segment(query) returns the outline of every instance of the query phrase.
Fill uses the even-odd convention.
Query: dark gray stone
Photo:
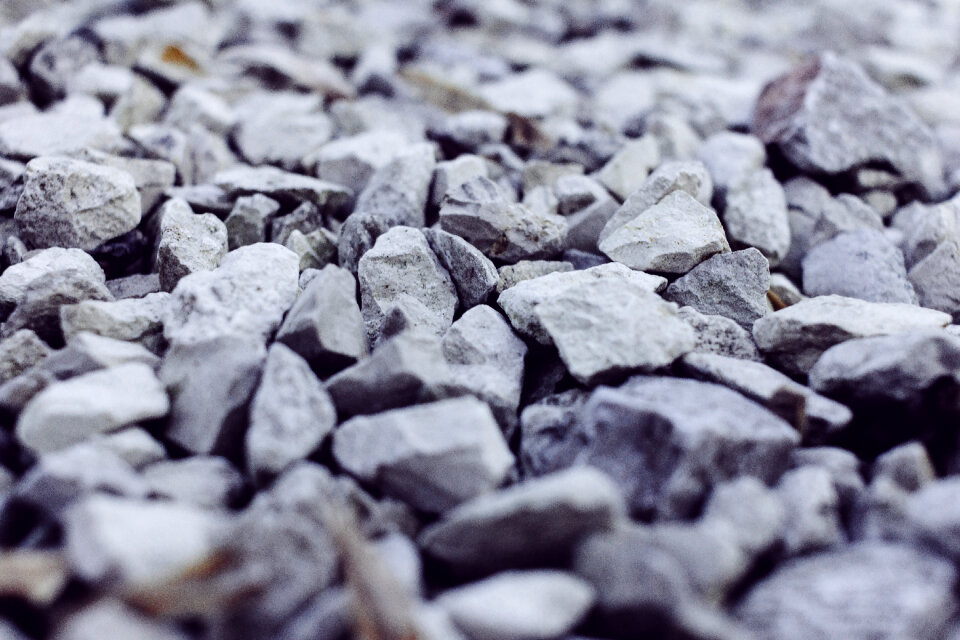
[[[883,232],[874,230],[861,230],[842,233],[812,248],[803,259],[803,291],[810,296],[829,295],[833,294],[877,302],[917,303],[917,296],[907,276],[902,252],[886,238]]]

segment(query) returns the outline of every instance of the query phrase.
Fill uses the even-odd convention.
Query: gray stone
[[[16,332],[0,343],[0,385],[18,376],[39,363],[51,353],[51,349],[32,331],[27,328]]]
[[[585,616],[594,602],[594,589],[582,579],[560,571],[540,570],[503,572],[481,581],[446,591],[437,600],[437,604],[448,613],[455,624],[472,638],[491,640],[523,639],[528,640],[546,640],[563,636],[574,628]]]
[[[82,332],[87,332],[114,339],[140,343],[149,350],[157,353],[161,352],[165,345],[162,320],[170,302],[170,294],[162,292],[148,294],[141,298],[133,298],[111,301],[86,300],[75,304],[65,305],[60,308],[60,320],[65,339],[69,342],[73,337]]]
[[[226,254],[217,269],[193,273],[181,279],[172,293],[172,300],[164,319],[164,336],[172,343],[204,340],[224,335],[234,335],[254,337],[264,340],[278,328],[284,315],[296,299],[299,277],[298,256],[290,250],[272,243],[260,243],[239,248]]]
[[[236,504],[244,489],[244,478],[225,458],[214,456],[194,456],[178,460],[163,460],[146,466],[141,473],[152,494],[180,503],[188,504],[206,509],[226,509]]]
[[[821,467],[806,466],[786,472],[777,485],[777,492],[785,507],[786,521],[783,532],[784,552],[790,556],[813,552],[839,545],[845,541],[844,533],[840,522],[839,497],[829,472]]]
[[[322,227],[306,234],[298,230],[293,230],[285,241],[284,245],[299,256],[299,267],[301,272],[307,269],[319,269],[337,260],[337,238],[333,233]]]
[[[167,354],[160,372],[160,378],[166,386],[171,398],[171,405],[166,434],[169,439],[193,454],[239,454],[243,443],[243,434],[247,426],[248,405],[259,381],[266,351],[258,336],[226,336],[187,343],[174,342]]]
[[[930,253],[911,268],[908,275],[910,288],[915,289],[920,305],[949,313],[955,318],[960,317],[960,298],[957,294],[957,287],[960,282],[960,241],[949,240],[941,243]]]
[[[512,113],[527,118],[544,118],[557,115],[572,115],[578,101],[578,94],[571,86],[548,70],[535,68],[530,70],[508,76],[480,87],[480,96],[494,110],[503,113]]]
[[[510,288],[523,281],[538,278],[553,273],[574,271],[573,265],[566,261],[530,260],[523,260],[511,265],[506,265],[497,269],[498,279],[496,286],[497,294],[501,294],[505,290]]]
[[[781,273],[773,273],[770,277],[770,293],[775,296],[783,306],[789,306],[797,303],[806,298],[801,292],[799,288],[785,275]]]
[[[950,497],[955,495],[960,483],[956,477],[948,477],[928,484],[905,498],[903,537],[928,549],[945,556],[955,562],[960,555],[960,535],[958,535],[958,523],[960,519],[955,500]]]
[[[92,250],[105,241],[114,238],[134,229],[141,220],[141,200],[132,176],[125,171],[65,158],[38,158],[28,163],[25,176],[25,185],[15,213],[20,237],[30,246],[41,248],[57,246]]]
[[[754,127],[758,136],[767,144],[775,143],[793,164],[809,172],[826,173],[841,173],[872,162],[883,161],[906,179],[920,184],[932,196],[943,191],[943,160],[933,132],[902,102],[893,98],[871,80],[857,64],[828,51],[804,63],[767,85],[758,99],[754,116]]]
[[[734,321],[723,316],[703,314],[691,307],[681,307],[678,311],[679,317],[687,323],[695,332],[696,341],[692,351],[696,353],[714,354],[747,360],[761,360],[761,355],[750,333]]]
[[[362,315],[356,300],[356,281],[348,271],[329,264],[315,276],[304,289],[287,315],[277,334],[277,340],[285,344],[309,362],[317,371],[326,372],[336,371],[357,361],[368,353]]]
[[[734,320],[747,330],[751,329],[755,320],[765,315],[770,310],[766,295],[770,286],[769,262],[758,250],[752,248],[730,253],[718,254],[702,262],[686,274],[669,285],[663,297],[682,306],[690,306],[706,315],[720,315]]]
[[[601,279],[568,288],[537,305],[534,310],[539,322],[558,349],[561,358],[573,377],[584,384],[591,385],[633,372],[648,372],[671,364],[676,358],[694,349],[695,333],[677,314],[675,306],[665,302],[657,295],[640,285],[608,279]]]
[[[955,570],[945,561],[905,546],[874,543],[860,543],[831,552],[812,555],[785,564],[751,590],[737,607],[736,616],[752,631],[763,637],[779,640],[797,640],[815,637],[831,637],[864,640],[871,638],[905,638],[928,639],[939,638],[955,608],[952,592]]]
[[[394,227],[378,238],[376,245],[359,260],[358,279],[361,297],[361,310],[365,321],[368,344],[375,344],[385,318],[391,307],[409,297],[425,306],[425,329],[439,336],[449,327],[458,303],[456,290],[450,276],[440,263],[421,231],[408,227]]]
[[[567,272],[558,272],[521,282],[500,294],[497,300],[498,305],[503,309],[515,330],[521,335],[544,345],[552,345],[552,339],[542,325],[536,311],[538,305],[567,290],[588,283],[607,279],[619,283],[632,283],[650,292],[662,291],[666,286],[667,282],[665,278],[648,274],[630,269],[618,263],[610,263],[581,271]]]
[[[337,184],[267,166],[252,167],[248,166],[238,166],[215,174],[212,182],[232,196],[240,196],[261,193],[276,200],[300,202],[309,202],[325,212],[336,213],[348,204],[354,194],[351,190]]]
[[[103,448],[115,454],[134,469],[140,470],[147,465],[163,460],[166,456],[166,452],[162,444],[141,427],[129,427],[91,439],[95,446]]]
[[[278,213],[280,206],[275,200],[261,194],[237,198],[236,202],[228,217],[224,220],[227,229],[229,250],[234,250],[238,247],[267,241],[268,222]]]
[[[268,93],[256,95],[256,109],[251,107],[251,113],[239,116],[238,126],[233,133],[233,140],[244,159],[253,165],[272,164],[288,170],[294,170],[302,166],[302,159],[327,143],[333,134],[333,123],[329,116],[315,109],[321,104],[318,100],[301,101],[297,94],[281,93],[275,96]]]
[[[568,250],[575,249],[590,252],[596,252],[600,233],[619,208],[619,204],[606,189],[592,179],[584,176],[574,175],[561,177],[554,185],[554,194],[558,201],[558,213],[566,217],[568,228],[565,246]]]
[[[189,84],[180,87],[171,97],[164,114],[164,122],[185,131],[194,123],[199,124],[211,132],[220,135],[226,134],[234,125],[236,121],[236,116],[231,107],[225,100],[217,95],[198,86]]]
[[[872,466],[872,478],[889,478],[904,490],[910,492],[916,491],[933,482],[936,478],[936,472],[924,445],[918,442],[911,442],[899,446],[878,457]]]
[[[461,307],[465,309],[469,309],[486,301],[492,291],[499,286],[499,274],[492,262],[475,247],[460,237],[439,229],[424,229],[423,233],[440,262],[450,275],[456,287]]]
[[[47,111],[43,113],[26,113],[0,122],[0,156],[26,161],[42,156],[54,156],[72,153],[85,148],[92,148],[107,151],[121,150],[126,146],[120,130],[114,122],[105,118],[100,114],[87,113],[77,114],[66,112]]]
[[[187,202],[181,199],[171,199],[158,211],[160,232],[156,264],[162,287],[165,291],[172,291],[178,282],[185,276],[195,272],[214,270],[227,252],[227,230],[223,222],[213,214],[195,214]]]
[[[142,640],[188,640],[188,636],[170,623],[161,623],[142,614],[118,600],[104,598],[84,607],[68,616],[59,624],[51,637],[55,640],[92,640],[115,634],[119,637],[138,638]]]
[[[459,398],[367,416],[355,417],[338,427],[333,438],[333,455],[341,466],[363,482],[371,484],[388,495],[401,499],[417,509],[434,513],[447,511],[464,502],[488,492],[502,483],[513,464],[514,459],[489,408],[474,398]]]
[[[721,384],[737,391],[765,407],[793,425],[806,441],[816,441],[843,430],[853,418],[853,414],[846,406],[818,394],[762,363],[715,354],[691,353],[682,357],[681,364],[683,370],[700,380]]]
[[[908,279],[902,252],[886,238],[883,232],[874,230],[861,230],[841,233],[831,239],[812,248],[803,259],[803,291],[810,296],[828,295],[835,294],[875,302],[916,303],[917,297],[913,287]]]
[[[657,140],[650,134],[626,143],[604,166],[596,175],[598,181],[622,201],[642,186],[650,172],[660,164],[660,155]]]
[[[621,227],[661,201],[675,191],[684,191],[706,207],[710,205],[713,192],[712,180],[706,168],[700,162],[667,162],[658,167],[647,179],[640,188],[630,195],[608,221],[599,234],[598,239],[601,243]]]
[[[745,476],[716,486],[705,506],[700,522],[708,525],[708,529],[720,532],[722,523],[729,526],[735,542],[748,559],[755,560],[771,550],[781,541],[787,517],[784,505],[778,494],[756,478]]]
[[[902,230],[904,237],[901,246],[903,250],[907,268],[911,269],[944,243],[957,240],[960,235],[960,199],[955,198],[932,205],[923,205],[917,202],[901,209],[893,218],[893,227]]]
[[[476,177],[490,178],[486,160],[479,156],[468,154],[463,154],[451,160],[437,163],[434,171],[433,182],[431,189],[430,202],[431,207],[440,207],[447,192],[460,186],[464,183]]]
[[[579,468],[560,472],[535,479],[476,498],[444,514],[440,521],[424,530],[418,541],[426,555],[444,564],[460,575],[483,575],[505,569],[529,567],[568,561],[577,544],[592,534],[613,529],[623,520],[623,500],[617,487],[607,476],[593,469]],[[550,522],[550,527],[544,527],[543,522]]]
[[[22,262],[7,268],[0,275],[0,318],[5,318],[22,299],[29,285],[60,272],[68,270],[76,270],[87,276],[93,282],[105,283],[105,277],[102,269],[88,253],[79,249],[68,249],[54,247],[34,252]]]
[[[832,295],[808,299],[759,319],[754,325],[753,334],[758,346],[767,358],[790,374],[803,375],[810,370],[824,351],[839,343],[856,338],[897,334],[919,329],[945,327],[950,321],[950,316],[941,312],[900,303],[878,303]]]
[[[722,226],[715,211],[699,203],[685,191],[679,190],[665,196],[654,205],[639,213],[636,217],[620,226],[599,243],[599,249],[613,260],[634,269],[680,274],[686,273],[699,263],[713,255],[730,249]]]
[[[303,233],[309,233],[322,227],[325,219],[319,208],[309,202],[303,202],[292,212],[283,216],[275,217],[270,223],[270,241],[285,245],[293,231],[299,231]]]
[[[166,190],[174,186],[176,173],[175,167],[170,163],[165,161],[114,155],[91,149],[85,149],[73,155],[76,159],[124,171],[132,176],[141,199],[141,211],[145,214],[151,211],[158,202]]]
[[[336,412],[330,397],[305,360],[281,343],[275,343],[269,349],[261,381],[251,403],[250,424],[245,440],[247,466],[255,477],[268,477],[277,475],[297,461],[304,459],[317,449],[336,423]]]
[[[304,159],[304,165],[313,169],[318,178],[345,186],[359,194],[364,188],[377,169],[384,167],[410,144],[409,140],[399,132],[379,130],[364,133],[350,137],[336,139],[324,145],[317,151]]]
[[[485,145],[503,142],[509,123],[507,117],[494,111],[476,110],[468,110],[449,115],[438,127],[438,133],[458,145],[474,152]]]
[[[535,403],[529,404],[523,409],[520,419],[521,434],[519,454],[520,464],[525,476],[529,477],[538,476],[569,467],[573,462],[577,452],[570,447],[566,446],[564,441],[567,433],[574,429],[583,406],[589,397],[589,392],[581,389],[573,389],[550,395]]]
[[[520,260],[549,258],[562,250],[567,231],[566,219],[554,214],[537,212],[508,201],[493,181],[477,176],[447,193],[440,210],[440,226],[444,230],[464,238],[490,258],[510,263]]]
[[[763,169],[747,175],[739,182],[730,185],[726,192],[723,222],[731,245],[737,248],[754,247],[760,250],[769,261],[771,266],[776,266],[787,256],[791,241],[787,205],[783,190],[769,169]]]
[[[90,373],[52,385],[34,397],[26,406],[18,419],[16,430],[18,440],[32,451],[42,453],[57,450],[82,441],[94,434],[111,431],[138,421],[164,417],[170,409],[169,398],[149,365],[131,363]]]
[[[714,134],[705,140],[698,152],[697,157],[707,168],[718,191],[724,192],[733,186],[739,184],[753,173],[762,170],[766,162],[766,152],[763,142],[753,135],[738,133],[730,131],[723,131]]]

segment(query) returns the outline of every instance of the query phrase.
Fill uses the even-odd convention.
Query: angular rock
[[[324,145],[318,151],[304,158],[304,164],[313,169],[318,178],[345,186],[359,194],[364,188],[376,170],[388,164],[396,155],[409,146],[409,141],[402,133],[380,130],[360,134],[355,136],[337,139]]]
[[[423,233],[440,262],[450,275],[456,287],[461,307],[465,309],[469,309],[484,302],[498,285],[499,277],[497,270],[493,263],[475,247],[460,237],[439,229],[424,229]]]
[[[429,512],[443,512],[495,488],[504,480],[514,460],[488,407],[474,398],[460,398],[354,418],[337,427],[333,440],[333,454],[339,464],[358,479],[376,486],[386,494],[401,499],[417,509]]]
[[[165,161],[140,158],[133,158],[110,154],[90,149],[85,149],[74,155],[76,159],[120,170],[130,174],[133,178],[141,199],[141,211],[145,214],[149,213],[159,201],[165,191],[175,185],[176,169],[171,163]]]
[[[907,276],[902,252],[880,231],[868,230],[841,233],[831,239],[812,248],[803,259],[803,291],[810,296],[829,295],[833,294],[875,302],[917,303],[917,296]]]
[[[647,135],[626,144],[611,158],[597,174],[597,179],[611,192],[622,201],[643,185],[649,173],[660,164],[660,154],[656,139],[652,136]]]
[[[524,260],[511,265],[506,265],[497,269],[498,279],[496,286],[497,292],[499,294],[520,282],[537,278],[553,273],[574,271],[574,266],[568,262],[540,260],[536,261]]]
[[[560,637],[572,630],[587,613],[594,601],[593,588],[585,581],[564,572],[541,570],[504,572],[481,581],[446,591],[437,600],[437,604],[448,613],[456,625],[472,638],[545,640]]]
[[[327,143],[333,134],[334,126],[329,116],[314,110],[322,102],[309,95],[310,100],[301,101],[299,94],[287,93],[276,95],[271,94],[257,95],[258,108],[248,115],[240,115],[240,119],[232,137],[239,151],[245,160],[254,165],[272,164],[288,170],[298,169],[302,164],[302,159]]]
[[[678,314],[694,331],[697,338],[692,352],[699,353],[714,354],[748,360],[761,360],[761,356],[751,334],[734,321],[723,316],[703,314],[691,307],[682,307],[678,310]]]
[[[324,222],[324,217],[319,208],[309,202],[303,202],[294,211],[286,215],[277,217],[271,221],[270,230],[270,241],[285,245],[293,231],[299,231],[303,233],[309,233],[322,227]]]
[[[943,190],[943,161],[934,134],[905,104],[889,95],[870,79],[859,65],[828,51],[806,62],[767,85],[758,99],[754,115],[754,130],[766,144],[774,143],[793,164],[807,171],[821,173],[841,173],[872,162],[882,161],[890,166],[905,179],[921,184],[931,196]]]
[[[685,191],[680,190],[665,196],[656,204],[639,213],[636,217],[620,226],[599,243],[600,250],[614,261],[622,263],[633,269],[680,274],[686,273],[699,263],[713,255],[730,249],[722,226],[714,211],[698,202]]]
[[[224,335],[254,336],[262,340],[273,334],[297,296],[299,273],[299,257],[290,250],[272,243],[260,243],[239,248],[228,253],[216,270],[193,273],[181,279],[172,293],[172,300],[164,319],[164,335],[170,343],[204,340]]]
[[[267,166],[252,167],[246,166],[239,166],[216,173],[212,182],[231,196],[242,196],[260,193],[277,200],[299,202],[309,202],[323,211],[335,213],[345,207],[354,195],[351,190],[337,184]]]
[[[268,477],[277,475],[298,460],[304,459],[317,449],[336,423],[336,412],[331,399],[304,359],[282,344],[276,343],[269,348],[260,384],[252,400],[250,410],[250,425],[245,440],[247,466],[255,477]]]
[[[949,313],[955,317],[960,317],[960,298],[957,294],[957,287],[960,282],[960,241],[949,240],[940,244],[930,253],[911,268],[908,275],[910,284],[915,291],[920,304],[925,307],[936,309]]]
[[[495,183],[483,177],[476,177],[448,192],[440,209],[440,225],[443,230],[464,238],[490,258],[510,263],[525,259],[549,258],[561,251],[567,232],[566,222],[563,217],[548,213],[540,213],[528,209],[524,206],[507,201]]]
[[[786,519],[783,534],[783,541],[786,553],[790,556],[813,552],[840,545],[846,540],[840,520],[839,505],[839,497],[829,472],[821,467],[805,466],[786,472],[778,484],[777,491],[785,507]]]
[[[447,116],[445,120],[438,125],[434,133],[442,139],[448,140],[462,148],[474,152],[484,146],[503,142],[509,123],[506,116],[492,111],[480,110],[467,110]]]
[[[510,568],[523,568],[568,561],[577,544],[592,534],[613,529],[623,518],[623,500],[617,487],[607,476],[593,469],[580,468],[555,473],[476,498],[444,514],[440,521],[424,530],[418,541],[426,555],[450,568],[459,575],[483,575]],[[551,522],[551,527],[543,527],[542,522]]]
[[[134,229],[141,220],[141,200],[132,176],[124,171],[75,160],[55,158],[38,158],[28,163],[23,194],[18,202],[15,214],[21,238],[29,245],[36,248],[59,246],[92,250],[105,241],[114,238]]]
[[[164,460],[151,464],[140,471],[152,494],[177,502],[193,505],[206,509],[225,509],[236,506],[242,496],[245,482],[243,477],[226,459],[216,456],[194,456],[178,460]]]
[[[170,294],[162,292],[148,294],[141,298],[133,298],[111,301],[86,300],[75,304],[65,305],[60,308],[61,325],[65,339],[69,342],[73,337],[82,332],[87,332],[114,339],[134,342],[138,342],[151,351],[160,352],[165,344],[162,333],[163,325],[162,321],[170,301]]]
[[[751,329],[755,320],[765,315],[769,310],[766,294],[770,287],[769,262],[758,250],[752,248],[730,253],[718,254],[699,264],[686,274],[669,285],[663,297],[682,306],[691,306],[703,314],[724,316],[734,320],[747,330]]]
[[[766,162],[766,150],[762,141],[752,135],[726,131],[714,134],[705,140],[698,152],[697,157],[707,168],[718,191],[726,192],[732,186],[740,183],[750,175],[763,169]]]
[[[73,613],[60,624],[52,637],[56,640],[92,640],[103,637],[104,633],[116,634],[120,637],[138,638],[142,640],[187,640],[188,636],[183,633],[171,623],[159,623],[155,620],[143,615],[120,601],[105,598]]]
[[[42,113],[26,113],[0,122],[0,156],[26,161],[43,156],[56,156],[76,152],[85,148],[93,148],[107,151],[122,150],[126,145],[117,124],[99,114],[59,112],[52,110]]]
[[[365,323],[368,343],[374,344],[379,336],[383,322],[391,306],[400,302],[406,297],[412,298],[423,305],[427,311],[425,329],[439,335],[449,327],[458,303],[455,287],[447,271],[441,265],[421,231],[408,227],[395,227],[379,237],[374,247],[363,255],[358,266],[358,278],[362,303],[361,308]]]
[[[319,228],[307,234],[297,230],[292,231],[283,245],[299,256],[299,267],[302,272],[308,268],[319,269],[337,259],[337,238],[329,231],[323,228]]]
[[[601,279],[568,288],[536,306],[534,312],[572,376],[583,384],[591,385],[633,372],[648,372],[669,365],[679,356],[692,350],[695,344],[695,332],[676,314],[676,308],[642,286],[610,279]]]
[[[25,329],[16,332],[0,343],[0,385],[18,376],[39,363],[51,353],[51,349],[31,330]]]
[[[227,230],[223,222],[213,214],[195,214],[187,202],[181,199],[173,199],[166,202],[157,214],[160,218],[160,233],[156,264],[160,277],[162,288],[166,291],[172,291],[176,285],[184,276],[200,271],[208,271],[216,268],[227,251]]]
[[[950,322],[950,316],[941,312],[900,303],[878,303],[832,295],[808,299],[759,319],[754,325],[753,334],[758,346],[767,358],[790,374],[804,375],[811,369],[824,351],[839,343],[856,338],[897,334],[919,329],[931,329],[943,327]]]
[[[146,466],[164,459],[166,455],[166,450],[157,440],[141,427],[130,427],[92,439],[94,445],[105,449],[115,454],[134,469],[141,470]]]
[[[236,203],[225,221],[228,237],[228,245],[230,251],[242,246],[267,241],[267,231],[270,220],[278,213],[280,206],[278,202],[261,194],[237,198]]]
[[[478,177],[490,178],[486,160],[479,156],[469,154],[465,154],[448,161],[436,163],[429,202],[432,207],[439,207],[448,191],[455,189],[471,179]]]
[[[737,248],[754,246],[766,256],[772,266],[777,266],[787,255],[790,248],[791,239],[787,205],[783,190],[768,168],[749,174],[740,181],[729,186],[725,196],[726,204],[723,215],[723,222],[731,245]]]
[[[588,177],[575,175],[562,177],[554,184],[554,194],[558,200],[558,213],[566,217],[568,228],[565,246],[568,250],[573,249],[596,253],[600,234],[606,225],[619,208],[619,203],[600,184]]]
[[[931,460],[924,446],[918,442],[911,442],[899,446],[878,457],[872,466],[872,472],[873,478],[888,478],[908,492],[914,492],[935,481],[936,473]]]
[[[532,477],[544,475],[571,466],[577,452],[564,444],[567,433],[574,429],[583,406],[589,397],[589,392],[581,389],[572,389],[567,391],[550,395],[535,403],[526,405],[521,414],[520,421],[521,434],[519,455],[521,467],[525,476]]]
[[[493,109],[502,113],[511,113],[527,118],[544,118],[556,115],[571,115],[577,105],[578,94],[571,86],[552,73],[544,69],[531,69],[482,86],[479,91],[482,98]]]

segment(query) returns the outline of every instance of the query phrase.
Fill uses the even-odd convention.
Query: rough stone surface
[[[771,266],[776,266],[788,255],[791,239],[786,200],[782,188],[768,168],[749,174],[740,181],[730,185],[726,193],[723,221],[730,244],[736,248],[755,247],[767,257]]]
[[[0,385],[18,376],[40,362],[51,353],[51,349],[31,330],[25,329],[16,332],[0,343]]]
[[[224,222],[227,230],[229,250],[233,250],[241,246],[267,241],[268,222],[278,213],[280,206],[277,201],[261,194],[238,197],[236,203]]]
[[[80,332],[87,332],[114,339],[137,342],[154,352],[161,352],[165,344],[163,336],[163,318],[170,303],[170,294],[164,292],[148,293],[141,298],[133,298],[111,301],[86,300],[75,304],[65,305],[60,308],[60,320],[65,339],[69,341]]]
[[[277,199],[309,202],[324,211],[336,212],[350,200],[353,194],[349,189],[336,184],[271,167],[248,167],[240,166],[217,173],[213,180],[214,184],[232,196],[252,195],[258,193]]]
[[[172,291],[176,285],[184,276],[200,271],[208,271],[216,268],[227,251],[227,230],[223,222],[213,214],[195,214],[187,202],[181,199],[173,199],[166,202],[157,214],[160,218],[160,234],[157,258],[157,266],[162,288],[166,291]]]
[[[21,300],[29,284],[60,271],[75,269],[86,275],[92,280],[104,283],[105,277],[102,269],[89,254],[79,249],[67,249],[56,247],[35,252],[22,262],[10,266],[0,274],[0,317],[6,317]]]
[[[960,315],[960,298],[957,294],[957,285],[960,281],[960,243],[951,240],[942,243],[910,269],[908,276],[914,290],[921,305],[949,313],[956,318]]]
[[[762,357],[753,339],[752,335],[733,320],[723,316],[703,314],[691,307],[682,307],[678,310],[678,314],[694,331],[697,338],[692,352],[719,355],[742,359],[760,361]]]
[[[494,264],[475,247],[462,238],[439,229],[425,229],[424,234],[435,254],[452,279],[456,287],[461,306],[466,310],[486,301],[492,291],[499,286],[500,277]]]

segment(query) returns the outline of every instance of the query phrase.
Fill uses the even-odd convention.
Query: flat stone
[[[38,248],[57,246],[91,250],[106,241],[132,230],[139,224],[141,216],[141,200],[132,176],[124,171],[66,158],[38,158],[28,163],[25,178],[24,192],[19,201],[14,216],[18,224],[20,236],[28,245]]]
[[[334,434],[333,453],[339,464],[361,481],[375,485],[386,494],[403,500],[415,508],[429,512],[443,512],[495,488],[504,480],[514,460],[495,420],[486,404],[472,398],[459,398],[374,415],[356,417],[340,425]]]
[[[216,268],[227,251],[227,230],[223,222],[213,214],[195,214],[187,202],[181,199],[171,199],[157,212],[160,222],[160,233],[156,264],[160,277],[162,288],[166,291],[172,291],[176,285],[184,276],[201,271],[209,271]]]
[[[593,469],[577,468],[534,479],[476,498],[444,514],[440,521],[424,530],[418,541],[426,555],[450,568],[459,575],[483,575],[510,568],[523,568],[568,561],[577,544],[592,534],[613,529],[623,518],[623,500],[617,487],[607,476]],[[551,527],[543,527],[542,522],[551,522]]]
[[[439,229],[424,229],[423,232],[435,254],[452,279],[456,287],[461,307],[465,309],[469,309],[486,301],[492,291],[498,286],[499,274],[494,264],[475,247],[463,238]]]
[[[608,279],[601,279],[568,288],[536,306],[534,311],[541,325],[558,349],[561,358],[573,377],[583,384],[591,385],[633,372],[649,372],[668,365],[681,355],[692,350],[695,344],[695,332],[677,315],[676,307],[640,285]]]
[[[141,298],[131,298],[113,301],[86,300],[75,304],[65,305],[60,308],[60,320],[65,339],[69,342],[72,338],[83,331],[114,339],[140,343],[150,351],[160,352],[165,344],[163,336],[163,319],[171,300],[170,294],[162,292],[148,294]]]
[[[356,300],[356,282],[350,271],[329,264],[306,286],[287,315],[277,334],[277,340],[285,344],[305,359],[318,371],[327,372],[337,371],[363,358],[367,353],[367,348],[363,318]]]
[[[943,161],[933,132],[904,104],[889,95],[869,78],[857,64],[828,51],[802,64],[766,86],[758,100],[754,116],[754,127],[758,136],[767,144],[775,143],[792,163],[806,171],[824,173],[841,173],[871,162],[883,161],[908,180],[919,183],[932,195],[943,190]]]
[[[274,199],[299,202],[308,201],[323,211],[336,212],[346,206],[353,197],[351,190],[337,184],[267,166],[252,167],[248,166],[240,166],[217,173],[212,182],[232,196],[242,196],[260,193]]]
[[[140,298],[153,293],[161,292],[158,274],[155,273],[151,274],[135,274],[118,278],[111,279],[106,282],[107,287],[117,300],[135,298]]]
[[[280,206],[277,201],[261,194],[255,194],[251,196],[239,197],[229,215],[224,221],[227,229],[229,250],[233,250],[241,246],[267,241],[267,231],[269,222],[278,213]]]
[[[739,251],[715,255],[701,263],[669,285],[663,297],[682,306],[690,306],[706,315],[720,315],[734,320],[749,331],[756,320],[770,311],[766,295],[770,287],[769,263],[760,251],[752,248]]]
[[[181,279],[172,293],[172,300],[164,319],[164,336],[171,342],[201,341],[223,335],[255,336],[264,340],[278,328],[284,315],[295,300],[298,291],[299,257],[290,250],[272,243],[259,243],[240,248],[225,254],[218,269],[193,273]]]
[[[269,349],[260,384],[252,399],[250,411],[250,425],[245,440],[247,466],[256,477],[268,477],[277,475],[297,461],[304,459],[316,450],[336,423],[336,411],[327,391],[312,372],[307,362],[283,344],[275,343]]]
[[[498,295],[504,291],[523,281],[538,278],[553,273],[574,271],[574,267],[571,263],[563,261],[533,260],[523,260],[511,265],[506,265],[497,269],[498,279],[496,286]]]
[[[832,295],[808,299],[759,319],[754,325],[753,334],[757,344],[766,357],[789,374],[803,375],[809,371],[823,352],[835,345],[850,339],[902,333],[918,329],[943,327],[950,323],[950,316],[941,312],[900,303],[878,303]]]
[[[23,329],[14,333],[0,343],[0,385],[18,376],[39,363],[51,353],[51,349],[32,331],[28,329]]]
[[[405,136],[397,132],[380,130],[363,133],[350,137],[336,139],[324,145],[317,151],[304,159],[304,165],[312,168],[316,176],[322,180],[342,185],[359,194],[364,188],[376,170],[388,164],[396,155],[409,146],[409,141]]]
[[[733,184],[726,190],[723,221],[729,241],[734,248],[753,247],[758,249],[768,258],[771,266],[777,266],[788,253],[791,240],[787,205],[783,190],[769,169],[763,169],[747,175],[739,182]]]
[[[454,623],[471,637],[494,640],[508,639],[545,640],[560,637],[572,630],[587,613],[594,601],[593,588],[583,580],[561,571],[540,570],[503,572],[487,579],[446,591],[437,599],[437,604],[448,612]]]
[[[608,279],[621,283],[630,282],[647,291],[654,292],[663,290],[667,283],[665,278],[648,274],[630,269],[621,264],[611,263],[579,271],[569,272],[558,272],[521,282],[500,294],[497,300],[498,305],[503,309],[515,330],[521,335],[544,345],[552,345],[552,339],[542,324],[535,310],[538,305],[571,288],[580,286],[584,283]]]
[[[440,225],[443,230],[464,238],[490,258],[510,263],[520,260],[549,258],[562,250],[567,230],[565,218],[554,214],[537,212],[508,201],[494,182],[482,177],[476,177],[448,192],[440,209]]]
[[[33,398],[20,415],[17,424],[17,437],[20,442],[34,452],[41,453],[58,450],[89,438],[92,434],[108,432],[138,421],[164,417],[171,407],[165,391],[151,368],[143,364],[134,363],[113,367],[79,376],[70,380],[53,384]]]
[[[409,297],[422,304],[426,311],[426,329],[440,336],[449,326],[458,304],[456,290],[450,276],[440,263],[422,232],[411,227],[394,227],[381,236],[372,249],[363,255],[358,266],[358,279],[361,297],[361,309],[365,323],[368,342],[372,345],[376,342],[386,315],[392,305],[402,302],[403,298]]]
[[[681,364],[683,369],[697,379],[721,384],[739,392],[769,409],[794,426],[803,436],[805,440],[816,440],[840,431],[848,425],[854,416],[845,405],[818,394],[781,373],[759,362],[706,353],[691,353],[682,357]]]
[[[955,608],[951,592],[955,571],[948,562],[905,546],[876,543],[860,543],[831,552],[817,554],[785,564],[751,590],[737,607],[736,616],[751,630],[766,637],[778,640],[789,640],[816,637],[840,637],[861,640],[880,637],[938,638]]]
[[[831,239],[812,248],[803,259],[803,291],[810,296],[829,295],[833,294],[875,302],[917,303],[917,295],[907,276],[902,252],[880,231],[868,230],[841,233]]]
[[[633,269],[680,274],[685,273],[704,260],[715,254],[730,250],[723,228],[715,211],[701,204],[683,190],[668,195],[621,226],[599,243],[600,250],[614,261],[622,263]]]

